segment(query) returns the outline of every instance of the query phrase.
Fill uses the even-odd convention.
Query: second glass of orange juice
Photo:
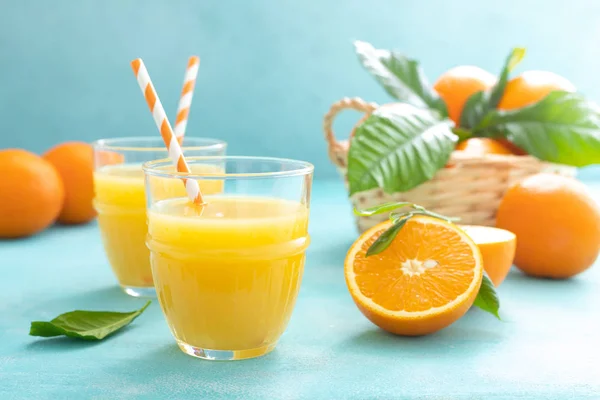
[[[250,358],[264,355],[272,350],[285,329],[292,313],[303,273],[306,250],[309,244],[308,226],[310,194],[313,166],[305,162],[281,159],[250,157],[186,157],[192,171],[201,166],[222,169],[222,173],[186,175],[170,170],[169,160],[144,163],[148,201],[148,238],[154,282],[161,307],[179,347],[189,355],[212,360],[226,360]],[[194,205],[184,195],[171,192],[166,196],[157,196],[166,179],[183,186],[181,179],[185,177],[199,180],[201,188],[222,185],[218,194],[204,193],[205,205]]]
[[[102,240],[108,260],[120,285],[126,293],[135,296],[155,296],[148,249],[145,244],[147,233],[146,201],[142,163],[152,160],[168,158],[167,151],[160,137],[134,137],[99,140],[93,144],[95,164],[94,180],[95,192],[94,204],[97,211]],[[214,139],[185,137],[183,144],[184,153],[189,156],[214,156],[225,155],[226,143]],[[180,183],[169,180],[161,179],[155,186],[155,197],[185,196],[185,189]],[[221,192],[222,185],[219,181],[202,182],[202,191],[208,194]],[[213,173],[220,167],[213,165],[197,165],[193,172],[200,173],[204,172]]]

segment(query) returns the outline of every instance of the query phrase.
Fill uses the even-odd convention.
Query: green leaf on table
[[[447,119],[441,121],[435,112],[401,103],[395,103],[377,108],[357,129],[349,150],[348,159],[348,179],[350,195],[362,191],[381,188],[388,193],[407,191],[431,179],[448,161],[458,138],[451,130],[452,122]]]
[[[370,44],[362,41],[354,42],[356,52],[362,65],[372,74],[391,96],[403,102],[422,108],[436,109],[443,117],[448,115],[445,103],[443,101],[431,86],[417,61],[411,59],[395,51],[376,49]]]
[[[484,272],[481,286],[479,290],[478,294],[475,300],[474,305],[482,310],[490,313],[496,317],[496,318],[500,319],[499,313],[500,303],[494,286],[492,282]]]
[[[526,107],[509,111],[494,110],[484,118],[480,126],[483,135],[493,137],[502,136],[523,149],[528,153],[544,161],[580,167],[600,163],[600,107],[579,94],[561,91],[554,91],[538,102]]]
[[[60,315],[49,322],[43,321],[32,321],[29,334],[32,336],[51,337],[62,335],[87,340],[100,340],[114,333],[130,323],[142,313],[149,305],[152,301],[148,301],[143,307],[138,310],[130,312],[120,312],[88,311],[78,310],[65,313]]]
[[[510,72],[518,65],[525,55],[525,48],[514,48],[507,58],[500,74],[500,77],[494,86],[488,91],[480,91],[469,97],[463,109],[460,119],[460,126],[469,129],[477,128],[482,119],[492,110],[497,108],[503,96],[508,80]]]

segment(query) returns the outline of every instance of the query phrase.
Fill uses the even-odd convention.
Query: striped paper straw
[[[176,167],[177,171],[183,173],[190,173],[189,167],[184,157],[180,146],[174,134],[163,107],[152,83],[148,72],[141,58],[139,58],[132,61],[131,65],[141,90],[144,96],[165,144],[167,148],[169,156]],[[189,198],[196,204],[200,204],[204,203],[202,195],[197,180],[182,178]]]
[[[181,142],[186,130],[189,112],[191,106],[196,80],[198,74],[200,59],[198,56],[193,56],[189,58],[184,80],[184,84],[179,101],[175,126],[174,130],[175,134],[181,144]]]

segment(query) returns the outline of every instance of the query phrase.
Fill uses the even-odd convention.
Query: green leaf
[[[141,309],[131,312],[112,312],[86,311],[78,310],[65,313],[60,315],[49,322],[41,321],[36,321],[32,322],[29,334],[32,336],[51,337],[63,335],[86,340],[100,340],[112,334],[130,323],[142,313],[149,305],[152,301],[148,301]]]
[[[424,215],[452,222],[455,218],[448,217],[428,210],[417,204],[406,202],[397,202],[395,203],[387,203],[362,210],[354,210],[355,214],[361,216],[370,216],[389,212],[392,226],[382,233],[369,248],[366,253],[367,257],[380,253],[388,248],[399,232],[409,219],[416,215]],[[400,212],[392,212],[396,209],[410,207],[412,210]]]
[[[459,127],[454,127],[452,130],[454,134],[458,137],[458,142],[461,142],[473,137],[473,132],[470,130]]]
[[[423,215],[443,220],[447,222],[456,222],[461,219],[458,217],[451,217],[447,216],[428,210],[421,206],[413,204],[415,210],[408,212],[403,212],[399,213],[393,212],[389,215],[392,221],[397,220],[403,217],[408,214],[417,215]]]
[[[405,218],[396,222],[389,228],[378,237],[375,241],[369,248],[366,253],[366,257],[378,254],[386,250],[396,237],[398,233],[404,226],[408,220],[413,215],[409,214]]]
[[[417,107],[434,109],[444,116],[448,115],[445,103],[432,88],[418,62],[407,57],[397,52],[379,49],[375,49],[371,44],[361,41],[356,41],[354,45],[360,61],[365,68],[372,74],[391,96],[402,102],[408,103]]]
[[[597,104],[587,100],[579,94],[560,91],[554,91],[538,102],[523,108],[506,111],[496,110],[490,113],[481,123],[482,134],[489,137],[503,136],[532,155],[544,161],[575,166],[583,166],[600,163],[600,109]]]
[[[414,206],[414,204],[409,202],[389,202],[376,206],[364,209],[355,209],[354,214],[358,216],[363,216],[367,217],[370,216],[384,213],[392,211],[401,208],[405,207]]]
[[[348,161],[348,177],[350,194],[381,187],[387,193],[407,191],[431,179],[447,162],[458,138],[451,130],[452,122],[448,120],[441,120],[431,111],[400,103],[380,107],[375,111],[357,128],[349,150]]]
[[[524,57],[526,52],[524,48],[514,48],[507,58],[500,74],[500,77],[494,86],[488,91],[481,91],[471,95],[465,104],[460,119],[460,126],[469,129],[477,128],[482,119],[492,110],[496,109],[502,98],[507,84],[510,72],[517,66]]]
[[[499,299],[495,290],[494,286],[492,282],[485,273],[484,273],[481,285],[477,296],[475,300],[474,305],[482,310],[490,313],[496,317],[496,318],[500,319],[499,312],[500,304]]]
[[[460,117],[460,127],[467,129],[472,129],[478,126],[483,117],[489,112],[490,92],[483,91],[479,91],[469,97],[466,102]]]
[[[508,82],[510,72],[521,62],[525,55],[526,51],[524,48],[514,48],[508,56],[502,69],[497,83],[492,87],[489,98],[489,109],[496,109],[498,106],[504,94],[505,89]]]

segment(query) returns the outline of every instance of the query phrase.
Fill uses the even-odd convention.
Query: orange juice
[[[94,172],[95,197],[94,202],[98,214],[98,218],[102,239],[109,262],[121,286],[125,288],[152,288],[153,283],[149,259],[149,252],[145,244],[147,232],[146,203],[144,175],[140,165],[123,164],[102,167]],[[151,179],[162,180],[161,185],[153,185],[154,190],[162,190],[165,197],[180,196],[185,196],[185,188],[181,181],[177,180],[152,177]],[[222,188],[222,181],[206,181],[200,183],[203,193],[219,193]],[[197,173],[209,172],[217,172],[218,168],[208,165],[195,165],[193,170]]]
[[[158,200],[148,211],[148,246],[151,252],[151,262],[157,294],[168,324],[180,347],[188,354],[203,350],[231,351],[236,359],[263,355],[273,349],[278,339],[285,329],[291,315],[300,285],[308,242],[308,209],[304,204],[274,198],[209,196],[207,200],[208,204],[200,209],[185,199]]]

